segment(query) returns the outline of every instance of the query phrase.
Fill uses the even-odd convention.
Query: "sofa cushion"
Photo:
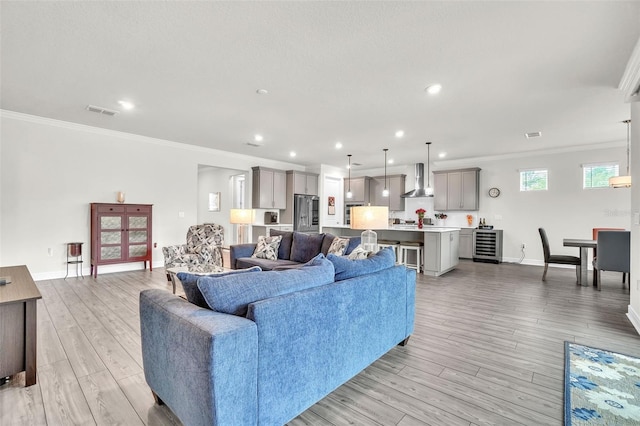
[[[264,271],[274,270],[276,268],[280,266],[284,266],[293,265],[301,266],[301,263],[295,262],[288,260],[281,260],[283,259],[273,260],[263,259],[247,257],[248,258],[241,258],[236,260],[236,268],[249,268],[253,266],[258,266]]]
[[[342,256],[345,252],[349,244],[349,238],[335,237],[331,245],[328,250],[328,254],[334,254],[338,256]]]
[[[365,249],[360,245],[359,245],[349,254],[348,255],[348,259],[353,260],[357,260],[364,259],[368,258],[371,253],[372,255],[372,252],[370,252]]]
[[[276,260],[278,256],[278,251],[282,236],[273,236],[267,237],[263,236],[259,236],[257,244],[254,252],[251,257],[256,258],[272,260]]]
[[[269,271],[253,274],[242,274],[230,275],[222,277],[208,276],[200,278],[197,285],[210,308],[216,311],[242,316],[246,315],[249,303],[330,283],[334,281],[335,270],[332,263],[325,258],[323,254],[318,254],[312,261],[300,268],[280,271]]]
[[[197,286],[197,280],[207,275],[189,273],[187,272],[178,272],[177,277],[181,283],[188,301],[200,307],[207,308],[209,307]],[[210,275],[219,277],[233,274],[251,272],[259,272],[263,270],[258,266],[254,266],[248,269],[234,270]]]
[[[308,234],[297,232],[293,232],[293,239],[290,260],[297,262],[304,263],[309,261],[321,252],[322,243],[324,238],[324,234]]]
[[[326,258],[333,263],[335,270],[335,280],[339,281],[375,272],[395,266],[395,254],[392,247],[386,247],[374,255],[365,259],[351,260],[346,257],[329,254]]]
[[[321,247],[321,253],[327,256],[330,247],[333,241],[336,237],[336,236],[330,233],[325,233]]]
[[[284,231],[272,229],[270,231],[270,236],[283,236],[278,251],[278,259],[289,260],[291,255],[291,249],[293,238],[293,231]]]
[[[344,255],[348,255],[349,254],[357,247],[361,244],[361,237],[359,236],[351,236],[353,237],[349,237],[349,244],[346,249],[344,253]]]

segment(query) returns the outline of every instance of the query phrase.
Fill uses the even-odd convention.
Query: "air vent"
[[[529,139],[534,138],[541,137],[541,132],[539,131],[537,132],[535,132],[525,133],[526,138]]]
[[[261,147],[262,145],[262,143],[252,141],[250,142],[245,143],[250,146],[257,147]]]
[[[352,166],[363,166],[361,165],[363,164],[354,162],[353,164],[352,162]]]
[[[89,111],[110,116],[114,116],[119,112],[117,111],[116,111],[101,107],[92,105],[87,105],[85,109]]]

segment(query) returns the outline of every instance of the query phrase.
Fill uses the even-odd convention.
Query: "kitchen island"
[[[423,254],[424,275],[439,276],[455,268],[459,262],[459,240],[460,228],[448,227],[440,227],[425,225],[423,229],[418,229],[416,225],[398,225],[392,226],[388,229],[379,230],[375,230],[379,239],[403,241],[423,241],[424,245]],[[362,231],[353,229],[347,226],[322,227],[322,232],[329,233],[338,236],[355,236],[360,235]]]

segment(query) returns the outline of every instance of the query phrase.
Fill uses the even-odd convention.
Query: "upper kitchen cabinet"
[[[389,191],[389,196],[385,198],[382,194],[385,186],[384,176],[381,176],[372,178],[370,190],[370,196],[371,204],[377,206],[388,206],[390,211],[405,211],[405,198],[400,197],[405,191],[405,187],[406,175],[402,174],[400,175],[387,175],[387,188]],[[352,192],[353,190],[353,183],[352,185]]]
[[[345,202],[347,203],[360,202],[365,204],[370,202],[370,190],[371,182],[372,178],[367,176],[363,176],[361,177],[353,177],[349,180],[350,179],[344,179],[344,186]],[[347,194],[350,187],[353,196],[348,199]]]
[[[272,169],[263,167],[252,167],[253,177],[252,208],[280,209],[286,209],[286,172],[281,170]]]
[[[460,210],[461,211],[475,211],[479,209],[479,176],[480,168],[469,168],[456,170],[440,171],[434,172],[434,209],[444,211]]]
[[[293,194],[314,195],[318,195],[318,179],[319,175],[314,173],[303,172],[297,171],[287,171],[287,175],[293,180]]]

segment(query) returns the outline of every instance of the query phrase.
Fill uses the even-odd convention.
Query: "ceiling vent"
[[[541,132],[539,131],[537,132],[535,132],[525,133],[526,138],[529,139],[541,137]]]
[[[262,146],[262,142],[258,142],[252,141],[251,142],[247,142],[246,144],[253,147],[260,147]]]
[[[88,111],[106,115],[108,116],[112,116],[116,115],[119,111],[116,111],[101,107],[92,105],[87,105],[86,108]]]

